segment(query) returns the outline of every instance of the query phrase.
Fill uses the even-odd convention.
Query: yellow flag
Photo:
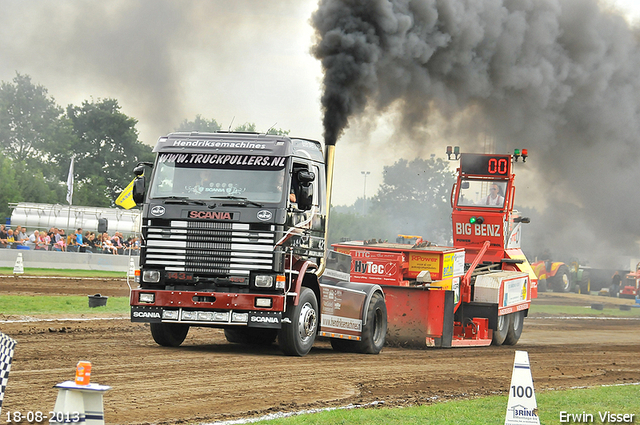
[[[133,194],[132,194],[135,177],[126,187],[121,193],[118,197],[115,202],[116,205],[119,205],[126,209],[130,209],[137,205],[136,204],[133,199]]]

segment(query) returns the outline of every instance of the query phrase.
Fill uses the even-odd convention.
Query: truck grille
[[[251,270],[273,270],[274,259],[275,229],[270,225],[266,231],[264,225],[254,225],[239,223],[234,223],[151,220],[148,226],[143,226],[143,231],[146,235],[145,252],[145,264],[169,271],[217,275],[249,275]]]

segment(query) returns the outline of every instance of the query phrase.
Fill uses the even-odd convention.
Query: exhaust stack
[[[328,234],[330,219],[331,200],[334,170],[335,148],[335,144],[325,144],[325,154],[326,184],[326,200],[327,210],[325,222],[325,232],[324,236],[325,244],[325,249],[323,258],[321,259],[319,267],[316,271],[317,276],[320,277],[324,272],[326,265],[326,260],[329,247],[328,246]]]

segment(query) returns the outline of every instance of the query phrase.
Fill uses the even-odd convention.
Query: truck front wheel
[[[290,306],[285,314],[281,328],[278,334],[279,345],[284,354],[294,356],[305,356],[311,349],[315,340],[318,327],[318,303],[314,292],[310,289],[302,286],[300,294],[299,301],[297,306]]]
[[[156,343],[162,346],[173,347],[178,347],[185,339],[189,330],[189,325],[173,323],[150,323],[151,334]]]

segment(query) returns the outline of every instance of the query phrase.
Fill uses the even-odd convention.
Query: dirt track
[[[529,351],[536,391],[592,385],[640,382],[640,320],[620,320],[527,318],[520,342],[514,347],[494,347],[440,350],[412,350],[386,347],[378,356],[334,353],[326,341],[317,342],[310,354],[303,358],[284,357],[275,346],[260,350],[227,343],[221,331],[213,329],[192,329],[182,347],[174,350],[158,346],[152,341],[147,325],[130,323],[127,317],[82,321],[61,320],[7,323],[28,318],[1,316],[0,330],[16,339],[18,343],[2,410],[4,420],[7,411],[48,411],[53,408],[57,392],[52,385],[73,379],[76,362],[89,359],[93,365],[92,382],[112,386],[104,398],[106,423],[113,424],[203,422],[300,409],[382,401],[388,406],[431,403],[438,400],[506,392],[510,382],[515,349]],[[129,293],[126,283],[120,280],[30,279],[0,278],[0,294],[67,294],[125,296]],[[591,302],[633,303],[629,301],[590,296],[544,294],[537,302],[587,305]]]

